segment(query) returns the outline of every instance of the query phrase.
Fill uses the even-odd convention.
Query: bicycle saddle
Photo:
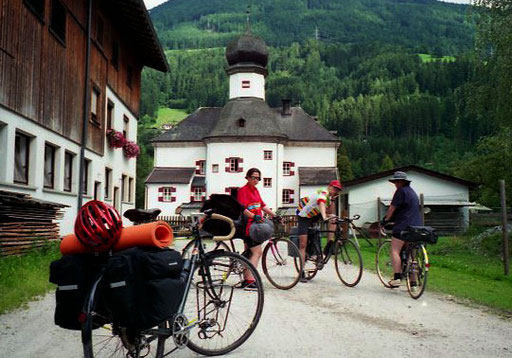
[[[139,222],[143,222],[152,221],[156,219],[161,212],[161,209],[154,208],[152,209],[130,209],[125,211],[123,216],[129,220],[135,223]]]

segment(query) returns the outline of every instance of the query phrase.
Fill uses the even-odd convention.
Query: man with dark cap
[[[401,232],[406,229],[409,225],[416,226],[422,225],[418,195],[410,186],[411,181],[407,179],[407,173],[400,171],[396,171],[393,176],[389,181],[397,187],[388,210],[385,216],[381,221],[381,224],[384,225],[389,222],[393,222],[391,245],[391,258],[394,274],[394,278],[388,282],[392,289],[401,286],[401,265],[400,252],[405,242],[401,240]],[[414,282],[410,283],[414,286]]]

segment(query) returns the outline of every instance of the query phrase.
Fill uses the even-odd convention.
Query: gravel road
[[[276,290],[265,280],[265,304],[262,318],[255,332],[248,341],[229,356],[236,357],[407,357],[512,357],[512,320],[497,317],[481,309],[458,304],[448,297],[427,292],[418,300],[411,299],[405,289],[391,290],[383,287],[375,274],[365,271],[362,280],[356,288],[345,288],[338,279],[331,263],[309,283],[300,284],[290,291]],[[41,358],[81,357],[80,333],[65,330],[53,325],[54,294],[51,293],[29,304],[28,309],[15,311],[0,317],[0,356],[12,358],[36,357]],[[175,353],[173,357],[194,357],[194,353],[186,349]]]

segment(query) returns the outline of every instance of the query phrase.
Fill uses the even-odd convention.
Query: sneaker
[[[410,283],[411,287],[411,291],[412,293],[416,293],[419,292],[419,288],[416,282],[412,282]]]
[[[397,288],[401,286],[401,280],[399,279],[393,279],[389,281],[388,284],[390,287],[391,288]]]
[[[300,278],[300,282],[303,283],[307,283],[308,281],[308,280],[305,275],[305,272],[302,272]]]
[[[254,281],[250,281],[244,280],[234,286],[236,288],[240,288],[245,289],[249,284],[254,283]]]

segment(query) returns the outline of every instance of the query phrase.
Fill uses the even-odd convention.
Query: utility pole
[[[315,26],[315,38],[318,43],[319,40],[319,33],[318,28],[319,27]]]
[[[502,221],[503,243],[503,253],[504,269],[504,273],[507,277],[509,274],[509,251],[508,242],[507,213],[505,185],[505,180],[499,180],[500,189],[500,193],[502,212]]]

